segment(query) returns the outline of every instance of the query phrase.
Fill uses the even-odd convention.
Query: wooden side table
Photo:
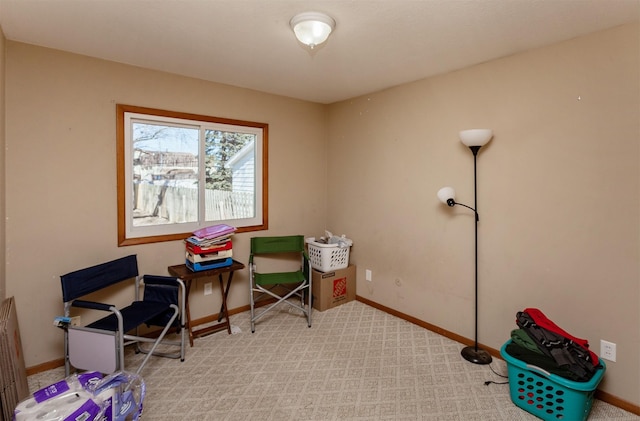
[[[232,265],[224,267],[194,272],[187,268],[185,264],[179,265],[169,266],[168,269],[169,274],[183,280],[186,288],[186,294],[185,307],[190,345],[193,346],[193,341],[194,337],[198,337],[219,331],[226,328],[229,334],[231,334],[231,327],[226,303],[229,290],[233,277],[235,271],[244,269],[245,265],[237,261],[233,260]],[[218,277],[220,288],[222,303],[218,316],[218,323],[214,325],[195,330],[191,320],[189,302],[189,298],[192,281],[197,279],[210,277],[214,278]],[[227,279],[226,286],[223,277],[227,273]]]

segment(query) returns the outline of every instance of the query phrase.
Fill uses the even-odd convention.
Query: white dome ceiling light
[[[335,28],[335,20],[328,15],[318,12],[304,12],[293,17],[290,21],[290,25],[298,40],[312,49],[326,41],[330,34]]]

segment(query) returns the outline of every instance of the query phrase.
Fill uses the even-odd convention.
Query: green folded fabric
[[[532,338],[522,329],[515,329],[511,331],[511,337],[514,343],[518,344],[520,346],[536,353],[544,355],[544,353],[539,348]]]

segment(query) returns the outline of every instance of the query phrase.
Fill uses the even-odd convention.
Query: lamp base
[[[492,358],[490,354],[486,351],[482,349],[470,346],[462,349],[461,354],[464,359],[472,363],[476,364],[480,364],[484,365],[492,363]]]

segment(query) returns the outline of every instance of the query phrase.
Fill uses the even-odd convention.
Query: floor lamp
[[[455,201],[455,192],[453,188],[449,187],[444,187],[439,190],[437,194],[438,198],[444,203],[451,207],[458,205],[465,207],[474,211],[475,217],[475,331],[474,346],[465,347],[461,352],[462,357],[468,361],[477,364],[488,364],[492,362],[492,357],[488,352],[478,347],[478,226],[479,218],[477,210],[477,177],[476,166],[477,154],[481,147],[488,143],[491,139],[493,135],[492,130],[488,129],[472,129],[459,132],[460,139],[464,145],[468,146],[473,154],[474,160],[474,206],[472,207],[466,205]]]

